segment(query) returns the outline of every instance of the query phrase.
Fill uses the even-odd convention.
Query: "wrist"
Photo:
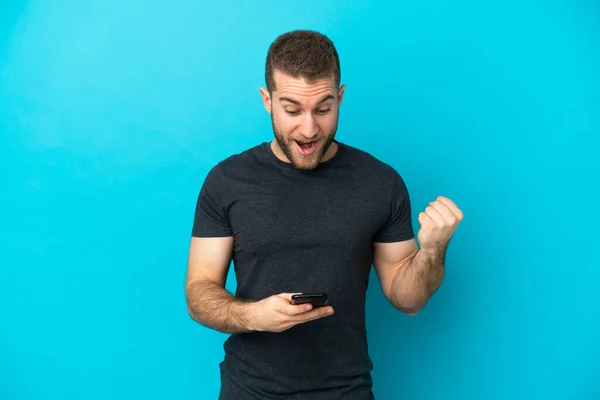
[[[448,246],[448,244],[446,243],[442,243],[438,244],[422,246],[421,245],[420,253],[429,257],[436,257],[443,256],[445,253]]]
[[[447,249],[447,244],[443,245],[440,245],[428,247],[422,247],[419,252],[417,256],[419,262],[427,265],[436,266],[444,268],[445,261]]]
[[[236,299],[229,303],[227,312],[231,318],[240,321],[240,328],[244,331],[250,332],[259,331],[257,324],[257,320],[256,316],[257,314],[258,302],[254,301]]]
[[[257,318],[258,312],[259,302],[255,301],[251,301],[246,303],[243,311],[245,312],[247,317],[246,320],[247,324],[246,328],[251,332],[257,332],[261,330],[257,323],[259,318]]]

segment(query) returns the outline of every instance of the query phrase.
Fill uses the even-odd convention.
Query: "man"
[[[327,37],[313,31],[294,31],[282,35],[269,47],[266,63],[266,88],[260,90],[264,105],[271,117],[275,140],[261,144],[228,158],[212,168],[203,184],[198,197],[190,247],[186,289],[188,311],[194,320],[205,326],[230,335],[224,345],[226,355],[221,365],[221,400],[268,399],[373,399],[371,373],[365,324],[365,298],[370,269],[373,265],[387,299],[400,311],[413,315],[423,308],[440,285],[444,275],[444,258],[450,239],[464,215],[451,200],[440,196],[419,214],[418,247],[411,223],[411,208],[408,192],[403,180],[393,168],[366,153],[335,140],[339,111],[345,88],[340,82],[340,66],[336,48]],[[325,291],[330,303],[323,307],[291,304],[292,294]],[[234,296],[224,289],[229,266],[233,259],[238,287]]]

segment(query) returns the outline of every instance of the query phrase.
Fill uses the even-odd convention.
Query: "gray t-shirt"
[[[257,300],[282,292],[326,292],[335,313],[331,316],[299,325],[280,333],[258,332],[229,336],[224,345],[225,358],[221,365],[221,400],[268,399],[327,399],[364,400],[373,398],[371,377],[372,363],[369,356],[365,323],[365,296],[373,260],[373,242],[391,242],[408,240],[414,237],[409,196],[403,179],[393,168],[365,152],[336,141],[340,147],[334,158],[309,171],[301,171],[278,159],[266,142],[221,161],[210,171],[201,188],[197,203],[192,235],[198,237],[234,236],[233,261],[237,284],[236,297]]]

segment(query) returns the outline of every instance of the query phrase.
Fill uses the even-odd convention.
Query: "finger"
[[[435,224],[435,221],[428,215],[424,212],[420,212],[418,216],[418,220],[419,222],[422,226],[426,224]]]
[[[330,305],[325,307],[318,307],[311,311],[303,313],[299,315],[294,316],[291,318],[293,322],[299,323],[303,323],[317,319],[332,315],[334,311]]]
[[[443,218],[437,210],[431,205],[430,205],[426,208],[425,212],[436,224],[437,225],[442,225],[444,224],[444,220]]]
[[[294,295],[299,294],[303,294],[301,293],[279,293],[281,294],[277,294],[277,296],[286,300],[289,302],[291,301],[291,297]]]
[[[459,220],[462,220],[463,216],[462,212],[453,201],[448,198],[439,195],[438,200],[440,201],[446,205]]]
[[[438,200],[437,200],[429,204],[440,214],[440,215],[444,221],[445,221],[449,224],[453,224],[456,222],[457,218],[448,206],[444,203]]]
[[[293,305],[288,303],[286,304],[282,304],[278,311],[281,313],[286,314],[284,315],[292,316],[304,313],[311,310],[313,308],[311,304],[305,304]]]
[[[280,300],[275,307],[275,311],[288,315],[296,315],[308,311],[312,309],[312,304],[291,304],[291,299],[294,294],[303,294],[299,292],[297,293],[282,293],[277,296]]]

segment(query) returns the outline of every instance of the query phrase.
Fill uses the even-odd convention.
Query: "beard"
[[[307,156],[297,153],[295,140],[291,138],[285,139],[277,129],[273,119],[273,116],[271,115],[272,126],[275,138],[280,148],[286,157],[291,163],[294,168],[305,171],[312,170],[318,166],[329,149],[335,137],[337,128],[337,123],[333,128],[326,136],[319,135],[316,139],[318,141],[317,146],[321,145],[321,148],[316,150],[311,154]]]

